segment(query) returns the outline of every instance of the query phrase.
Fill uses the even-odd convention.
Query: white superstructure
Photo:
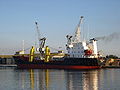
[[[69,56],[69,57],[78,58],[97,58],[98,57],[97,46],[96,40],[97,42],[97,40],[93,38],[92,40],[91,38],[89,42],[84,41],[86,40],[82,41],[80,39],[80,34],[81,34],[80,30],[80,26],[82,22],[83,16],[81,16],[80,21],[77,27],[77,29],[75,33],[76,34],[72,36],[68,35],[66,36],[67,38],[67,45],[66,43],[67,52]]]

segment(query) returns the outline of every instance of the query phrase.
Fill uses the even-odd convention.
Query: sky
[[[82,32],[81,30],[82,35],[84,33],[87,39],[90,38],[96,37],[109,36],[114,33],[117,33],[118,37],[118,38],[113,39],[113,37],[110,41],[102,40],[98,40],[98,49],[103,55],[107,55],[111,54],[115,55],[120,56],[120,36],[119,38],[120,32],[120,0],[0,0],[0,54],[14,54],[16,50],[17,51],[21,50],[22,48],[22,43],[24,39],[24,43],[25,49],[27,49],[36,44],[34,43],[37,42],[37,35],[35,23],[37,21],[38,23],[41,36],[43,37],[43,36],[47,38],[46,43],[49,46],[57,49],[61,46],[64,51],[65,49],[65,45],[67,41],[66,39],[66,35],[71,34],[69,35],[73,35],[75,31],[75,28],[79,22],[80,16],[84,16],[83,27]]]

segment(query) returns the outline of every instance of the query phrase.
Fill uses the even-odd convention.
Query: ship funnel
[[[96,59],[98,57],[97,46],[97,42],[95,41],[98,41],[94,38],[92,39],[90,39],[90,40],[93,45],[93,54]]]

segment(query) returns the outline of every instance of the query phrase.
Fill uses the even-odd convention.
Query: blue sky
[[[120,0],[0,0],[0,48],[1,46],[0,51],[1,54],[6,53],[10,54],[16,52],[13,50],[20,50],[22,47],[22,40],[26,41],[25,42],[25,48],[28,48],[35,44],[36,38],[37,38],[36,33],[36,28],[34,23],[36,20],[39,24],[39,27],[41,34],[47,38],[46,44],[52,47],[57,48],[61,46],[64,50],[65,49],[66,39],[66,35],[69,34],[73,34],[75,30],[75,28],[78,23],[80,16],[83,15],[84,17],[84,27],[83,31],[85,34],[89,32],[89,38],[109,35],[115,32],[120,32]],[[119,45],[120,43],[120,39],[118,38],[119,39],[115,39],[110,42],[100,41],[98,41],[98,48],[104,55],[111,54],[120,55],[120,49]]]

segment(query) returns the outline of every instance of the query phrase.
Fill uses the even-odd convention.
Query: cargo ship
[[[66,45],[67,55],[63,56],[58,59],[51,57],[50,48],[48,46],[44,47],[46,38],[40,38],[39,49],[39,56],[37,57],[35,57],[34,51],[35,53],[35,49],[33,46],[30,51],[30,56],[18,55],[12,57],[14,58],[18,68],[25,69],[96,69],[101,68],[99,59],[99,55],[97,51],[97,40],[95,38],[88,40],[90,41],[81,40],[80,38],[81,34],[80,30],[80,26],[82,23],[83,17],[82,15],[78,24],[74,35],[73,36],[67,35],[67,43]],[[38,25],[36,21],[37,31],[38,29]]]

